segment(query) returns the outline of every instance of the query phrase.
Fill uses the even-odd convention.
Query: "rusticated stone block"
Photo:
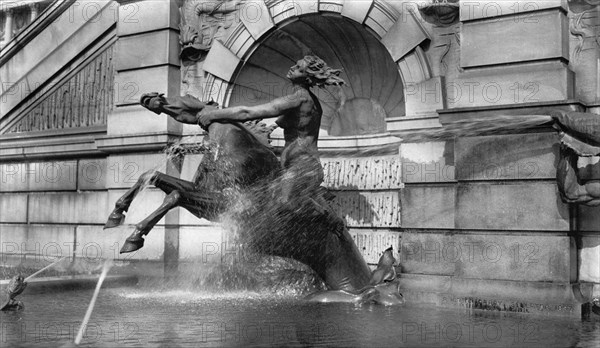
[[[568,47],[568,19],[562,11],[555,10],[523,15],[502,17],[487,20],[463,23],[461,35],[460,63],[462,68],[517,62],[550,59],[563,59],[568,60],[569,56]]]
[[[523,281],[540,281],[569,282],[571,275],[571,254],[569,237],[565,235],[513,234],[509,232],[501,234],[478,234],[402,233],[401,240],[400,262],[403,273],[446,275],[465,278],[489,279]]]
[[[454,228],[456,187],[453,183],[449,185],[435,185],[419,186],[413,185],[407,186],[401,191],[402,209],[402,228]]]
[[[0,225],[0,229],[2,233],[1,241],[2,247],[1,253],[26,256],[31,260],[42,262],[54,261],[56,258],[72,256],[75,246],[75,227],[62,225],[30,225],[12,224],[10,225]],[[44,263],[40,268],[46,265]]]
[[[91,264],[101,263],[102,259],[127,260],[163,260],[165,230],[164,227],[155,227],[145,238],[144,247],[132,253],[122,254],[119,253],[126,239],[134,230],[134,226],[121,226],[114,228],[103,230],[102,226],[78,226],[76,232],[77,243],[76,258],[81,258]]]
[[[568,206],[561,200],[555,183],[545,182],[517,182],[513,184],[474,183],[458,185],[457,198],[456,228],[463,229],[520,230],[548,230],[569,231],[569,215]]]
[[[107,161],[105,157],[100,159],[83,159],[78,161],[77,172],[77,190],[101,190],[106,188],[106,184],[109,178],[113,173],[108,172]]]
[[[400,145],[400,150],[402,161],[402,183],[422,183],[451,182],[455,180],[454,151],[454,140],[446,141],[419,143],[404,143]]]
[[[543,63],[515,64],[508,66],[489,67],[463,72],[456,80],[446,82],[447,107],[451,108],[504,105],[539,102],[561,101],[572,99],[574,95],[574,75],[565,64],[556,62],[545,62]]]
[[[169,131],[175,133],[181,132],[182,128],[182,124],[175,121],[167,115],[157,115],[137,104],[115,108],[108,116],[107,133],[112,136],[134,134],[153,133]],[[165,89],[152,87],[148,90],[163,90]],[[133,102],[134,98],[128,101]],[[131,88],[130,92],[135,91]]]
[[[120,38],[117,42],[116,57],[116,67],[117,71],[142,68],[145,67],[169,64],[174,65],[179,65],[179,44],[178,33],[173,30],[161,30],[137,35]]]
[[[554,179],[556,175],[556,165],[558,161],[558,137],[553,133],[538,133],[538,134],[467,137],[458,138],[455,145],[456,157],[457,179],[462,181],[475,180],[514,180],[537,179]]]
[[[338,215],[345,218],[348,226],[357,227],[400,227],[401,213],[399,196],[399,192],[368,192],[346,191],[338,191],[334,193],[336,197],[334,202],[334,206]]]
[[[361,229],[350,229],[349,232],[362,255],[367,263],[372,264],[377,264],[383,252],[389,247],[393,247],[393,251],[395,259],[399,262],[400,258],[400,233],[383,230]]]
[[[118,8],[117,35],[123,36],[169,28],[178,30],[180,21],[180,13],[176,2],[170,1],[136,1],[134,2],[124,2]],[[112,10],[115,11],[114,7]]]
[[[525,23],[533,24],[537,23],[534,18],[535,14],[529,12],[534,12],[545,9],[557,8],[567,9],[565,0],[526,1],[525,1],[513,0],[504,0],[500,1],[460,1],[460,21],[463,22],[479,19],[519,14],[530,13],[527,16],[511,19],[515,21],[519,20]]]
[[[331,189],[358,189],[362,190],[383,189],[392,189],[402,187],[401,176],[401,162],[399,156],[378,156],[380,157],[357,158],[322,158],[321,161],[324,171],[325,176],[324,185]]]
[[[179,79],[180,73],[179,66],[163,65],[162,66],[152,67],[143,69],[129,70],[118,73],[115,78],[115,106],[130,105],[137,105],[142,94],[151,91],[163,93],[168,96],[179,94],[179,85],[170,84],[169,81],[173,81]],[[158,116],[150,111],[146,110],[147,115],[157,118]],[[112,112],[118,112],[118,108]],[[145,121],[151,121],[150,117]],[[134,128],[139,132],[139,128]],[[165,114],[163,117],[168,118]],[[158,131],[158,128],[153,131]]]
[[[0,165],[0,192],[28,191],[28,177],[27,173],[28,163],[5,163]]]
[[[442,109],[446,109],[446,98],[444,89],[441,87],[444,85],[444,81],[442,77],[434,77],[427,80],[416,83],[407,83],[405,87],[406,105],[406,116],[411,117],[420,117],[437,115],[436,110]]]
[[[50,161],[46,162],[18,163],[11,163],[0,165],[0,187],[2,192],[27,191],[59,191],[76,190],[77,170],[77,165],[76,161]]]
[[[0,194],[0,222],[20,222],[27,223],[27,194]]]
[[[108,211],[107,206],[107,192],[87,192],[85,193],[50,193],[38,194],[34,193],[29,195],[28,210],[29,218],[29,222],[36,223],[87,223],[91,224],[98,223],[104,223],[106,219]]]

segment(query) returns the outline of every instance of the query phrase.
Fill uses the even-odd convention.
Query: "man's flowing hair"
[[[315,55],[306,55],[303,59],[307,64],[306,71],[308,80],[311,85],[315,85],[319,87],[323,87],[329,85],[333,85],[340,86],[346,82],[340,77],[341,69],[334,69],[328,66],[326,62],[320,58]]]

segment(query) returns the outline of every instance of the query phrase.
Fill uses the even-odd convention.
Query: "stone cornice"
[[[66,159],[75,158],[105,156],[116,153],[133,153],[159,151],[163,150],[166,146],[180,139],[179,135],[164,132],[115,136],[106,136],[106,126],[90,127],[11,134],[0,136],[0,162],[18,162],[31,160]]]

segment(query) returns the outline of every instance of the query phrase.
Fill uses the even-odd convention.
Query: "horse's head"
[[[140,100],[140,104],[147,109],[157,114],[161,113],[163,109],[163,105],[167,103],[164,97],[164,94],[156,92],[152,92],[150,93],[146,93],[141,96]]]

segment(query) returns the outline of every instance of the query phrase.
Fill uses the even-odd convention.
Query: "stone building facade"
[[[192,142],[203,139],[198,127],[178,123],[164,115],[157,116],[137,105],[142,93],[154,91],[172,95],[189,94],[227,106],[256,104],[286,93],[285,73],[294,60],[311,51],[335,67],[343,68],[344,90],[324,89],[317,92],[325,109],[319,146],[326,175],[325,183],[336,195],[336,205],[368,263],[376,263],[381,251],[393,244],[399,261],[406,300],[453,306],[581,315],[581,304],[600,294],[600,208],[561,202],[555,179],[560,140],[553,128],[541,127],[449,136],[439,131],[477,119],[496,123],[519,114],[524,122],[551,109],[600,114],[600,6],[592,1],[449,1],[445,9],[434,1],[358,0],[134,1],[65,1],[47,3],[26,26],[13,30],[7,18],[19,8],[2,8],[5,28],[0,55],[1,102],[0,135],[0,219],[3,264],[67,254],[77,258],[112,257],[156,273],[194,261],[217,262],[227,251],[219,226],[178,209],[169,212],[147,238],[145,248],[130,256],[117,254],[134,225],[159,206],[164,196],[159,190],[147,189],[134,202],[121,229],[101,229],[116,200],[148,169],[190,180],[202,155],[188,155],[180,166],[171,162],[162,149],[175,141]],[[600,179],[598,156],[579,160],[587,181]],[[284,138],[276,129],[272,145],[281,148]]]

